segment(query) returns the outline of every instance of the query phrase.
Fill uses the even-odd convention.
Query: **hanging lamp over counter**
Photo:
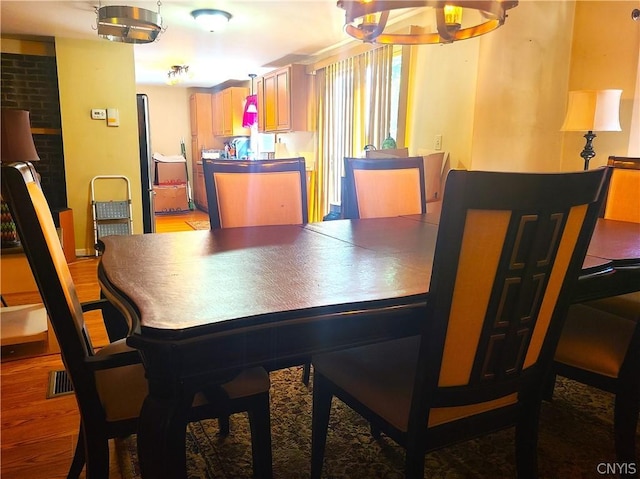
[[[255,125],[258,121],[258,105],[257,96],[254,92],[254,81],[257,75],[252,73],[248,75],[251,79],[251,94],[246,98],[243,115],[243,120],[242,124],[243,128],[250,128]]]

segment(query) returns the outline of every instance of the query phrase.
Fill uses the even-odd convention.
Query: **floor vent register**
[[[64,395],[72,394],[74,391],[73,386],[66,370],[59,370],[49,372],[49,382],[47,392],[47,399]]]

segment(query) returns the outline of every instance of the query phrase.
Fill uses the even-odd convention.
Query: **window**
[[[361,156],[365,146],[371,144],[378,148],[390,133],[393,138],[398,138],[398,124],[400,97],[402,49],[391,46],[384,46],[332,64],[316,72],[316,83],[318,114],[318,171],[313,198],[315,202],[315,215],[313,206],[310,220],[320,220],[322,215],[329,211],[330,204],[341,204],[341,178],[343,174],[343,158],[347,156]]]

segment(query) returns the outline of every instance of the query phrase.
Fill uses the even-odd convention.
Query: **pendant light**
[[[250,128],[256,124],[258,120],[258,107],[257,96],[254,92],[254,80],[257,75],[252,73],[248,75],[251,79],[251,94],[246,98],[243,116],[243,120],[242,125],[245,128]]]

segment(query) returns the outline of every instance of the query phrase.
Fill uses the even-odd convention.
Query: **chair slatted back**
[[[31,163],[2,164],[2,195],[9,205],[27,258],[60,347],[63,362],[73,384],[76,395],[85,397],[94,404],[99,400],[93,387],[84,387],[85,384],[93,384],[92,373],[86,366],[85,359],[95,354],[85,324],[81,306],[47,201],[37,180],[37,174]]]
[[[204,160],[205,181],[211,225],[212,229],[248,226],[297,224],[308,223],[307,197],[305,163],[304,158],[249,161],[227,160]]]
[[[414,397],[415,414],[428,414],[428,407],[468,405],[497,400],[511,395],[515,403],[517,394],[541,379],[552,358],[571,294],[577,280],[610,176],[607,168],[588,172],[556,174],[522,174],[453,170],[449,173],[439,229],[427,308],[430,320],[425,324],[418,368],[418,388]],[[419,418],[425,424],[429,417]]]
[[[604,212],[604,217],[608,219],[640,223],[640,158],[611,156],[608,160],[608,166],[613,168],[612,175]]]
[[[345,193],[347,197],[345,202],[348,206],[345,216],[349,218],[371,218],[388,217],[426,213],[424,162],[423,157],[408,157],[406,158],[371,159],[353,158],[345,158]]]

